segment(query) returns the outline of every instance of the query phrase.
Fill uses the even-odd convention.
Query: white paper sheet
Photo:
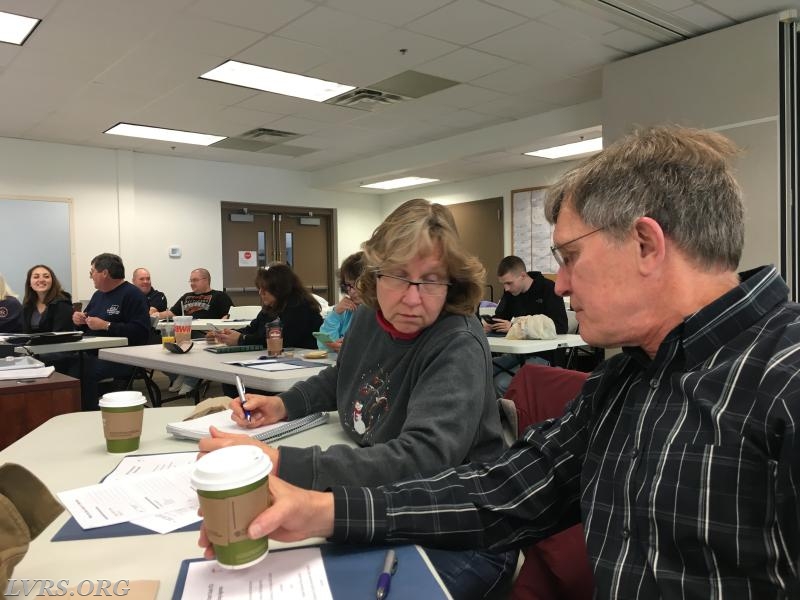
[[[146,455],[130,455],[123,458],[114,470],[104,479],[103,484],[134,476],[139,476],[151,473],[162,473],[169,470],[193,465],[197,457],[197,452],[183,452]],[[199,503],[196,498],[194,502],[185,508],[153,515],[130,521],[135,525],[146,528],[161,534],[168,533],[199,521],[203,518],[197,514]]]
[[[132,476],[161,472],[171,469],[193,465],[197,459],[197,452],[181,452],[179,453],[169,453],[145,455],[129,455],[124,457],[110,474],[106,476],[103,482],[107,483]]]
[[[259,563],[249,568],[241,570],[231,570],[220,568],[216,561],[204,561],[190,564],[181,599],[194,600],[201,598],[224,598],[228,600],[283,599],[300,600],[310,599],[319,600],[333,600],[319,548],[298,548],[293,550],[271,553]]]
[[[252,364],[247,367],[265,371],[278,371],[298,369],[303,368],[303,366],[285,363],[260,363],[258,364]]]
[[[190,466],[171,469],[167,472],[159,472],[129,477],[116,481],[88,486],[57,493],[58,497],[82,528],[88,529],[130,521],[158,513],[190,508],[197,502],[196,493],[190,486]]]
[[[53,366],[49,366],[45,367],[16,369],[4,370],[0,371],[0,380],[9,380],[43,378],[49,377],[55,370]]]

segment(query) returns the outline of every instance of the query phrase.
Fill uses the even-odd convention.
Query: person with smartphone
[[[362,303],[361,296],[356,286],[357,281],[364,269],[364,253],[360,251],[349,256],[342,262],[339,271],[340,292],[344,295],[325,318],[319,332],[315,332],[314,336],[320,349],[338,352],[341,348],[344,336],[352,322],[355,311]]]
[[[538,271],[527,271],[525,263],[520,257],[512,255],[501,259],[497,269],[497,275],[504,291],[491,321],[486,321],[483,328],[487,332],[505,334],[510,330],[512,318],[521,316],[542,314],[553,320],[557,334],[567,334],[568,322],[564,299],[555,293],[555,283]],[[552,351],[530,355],[506,354],[493,358],[495,389],[498,397],[503,397],[513,376],[523,363],[551,364],[555,356]]]

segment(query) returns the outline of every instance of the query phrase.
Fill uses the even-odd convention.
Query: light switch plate
[[[182,253],[180,247],[178,246],[173,246],[169,247],[168,252],[170,258],[180,258]]]

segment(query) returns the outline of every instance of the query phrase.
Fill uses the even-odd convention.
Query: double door
[[[235,203],[222,203],[223,286],[226,291],[237,305],[255,305],[260,303],[254,281],[257,269],[275,261],[288,263],[309,290],[330,302],[335,299],[333,251],[335,211],[328,209],[289,207]]]

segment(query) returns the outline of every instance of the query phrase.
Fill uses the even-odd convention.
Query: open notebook
[[[241,428],[231,420],[232,411],[227,409],[192,420],[168,423],[166,427],[167,432],[178,438],[198,440],[209,436],[209,429],[212,425],[221,431],[231,433],[246,434],[261,441],[270,442],[327,423],[330,417],[326,412],[315,413],[290,421],[285,421],[252,429]]]

